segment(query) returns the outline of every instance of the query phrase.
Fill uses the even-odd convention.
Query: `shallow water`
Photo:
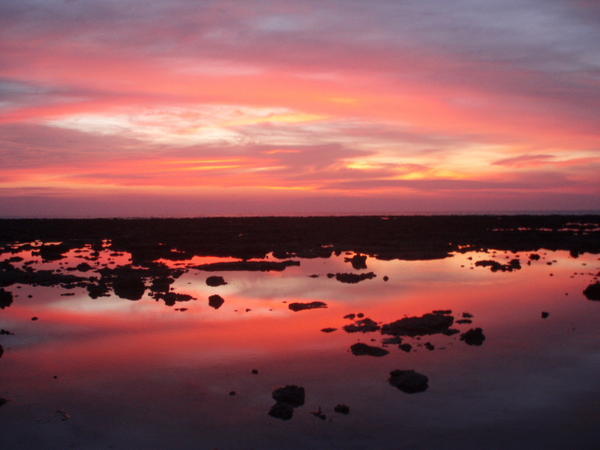
[[[136,302],[114,295],[92,299],[84,287],[38,286],[15,284],[4,288],[13,294],[13,302],[0,311],[0,327],[15,334],[0,336],[4,352],[0,362],[0,396],[8,401],[0,407],[1,448],[222,448],[417,448],[594,448],[600,436],[597,424],[600,418],[600,302],[587,300],[582,291],[596,281],[600,266],[598,255],[584,253],[575,258],[566,251],[539,250],[540,260],[529,261],[529,252],[490,251],[455,253],[444,259],[406,261],[366,258],[367,269],[354,269],[348,260],[354,252],[326,258],[292,258],[301,263],[281,271],[206,271],[190,268],[199,264],[239,261],[233,257],[197,256],[188,260],[159,260],[170,267],[186,269],[172,285],[172,291],[195,298],[169,306],[146,291]],[[437,310],[450,310],[458,333],[402,337],[402,342],[412,344],[412,352],[401,351],[396,344],[383,345],[381,331],[348,333],[342,327],[355,322],[343,316],[360,313],[383,325],[408,316],[419,316]],[[11,265],[42,270],[68,269],[86,261],[94,268],[88,272],[62,271],[77,276],[94,277],[100,268],[130,265],[128,252],[113,253],[107,241],[95,256],[89,246],[72,249],[56,260],[43,262],[35,249],[0,254],[0,261],[21,257]],[[305,405],[295,408],[292,420],[286,421],[267,415],[273,403],[272,390],[287,385],[301,385],[306,391]],[[409,395],[388,383],[389,373],[395,369],[413,369],[429,377],[428,389]],[[358,341],[390,351],[382,357],[352,355],[349,347]],[[342,283],[326,274],[375,272],[376,277],[353,284]],[[504,264],[519,258],[520,270],[495,272],[475,262],[492,259]],[[486,337],[482,345],[467,345],[460,334],[479,327]],[[290,302],[324,302],[328,307],[295,312],[289,309]],[[222,275],[228,284],[216,287],[206,286],[207,276]],[[218,310],[208,305],[208,296],[218,293],[226,301]],[[350,415],[333,412],[336,404],[349,405]],[[465,312],[473,315],[472,323],[456,324]],[[324,420],[310,413],[321,409]],[[328,326],[337,330],[329,333],[320,331]],[[280,261],[269,253],[266,261]]]

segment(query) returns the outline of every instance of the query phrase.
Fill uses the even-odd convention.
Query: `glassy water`
[[[237,262],[237,258],[199,255],[186,259],[159,259],[155,268],[118,288],[119,268],[137,269],[127,252],[113,252],[107,240],[101,249],[84,244],[56,257],[39,255],[42,242],[12,247],[0,255],[0,259],[21,277],[42,271],[79,279],[33,279],[4,282],[4,301],[0,316],[2,355],[0,362],[0,440],[3,448],[95,449],[148,448],[329,448],[352,449],[391,448],[592,448],[600,436],[600,327],[600,303],[587,298],[582,291],[598,281],[599,255],[539,250],[533,260],[529,252],[453,252],[450,257],[430,260],[382,260],[348,251],[326,258],[292,258],[300,264],[267,271],[202,270],[202,265]],[[274,405],[273,390],[289,385],[305,388],[304,404],[290,408],[291,420],[268,415]],[[427,387],[409,394],[390,383],[390,371],[413,370],[428,377]],[[108,280],[106,295],[91,299],[87,284],[95,284],[103,277]],[[444,319],[436,327],[422,319],[388,325],[406,317],[422,317],[433,312]],[[343,273],[376,275],[355,283],[343,282]],[[291,303],[323,302],[322,307],[293,311]],[[227,284],[211,287],[205,282],[209,276],[222,276]],[[171,278],[162,292],[156,287],[160,278]],[[348,415],[334,411],[337,404],[349,407]],[[208,299],[217,294],[225,301],[220,305]],[[282,262],[271,254],[261,261]]]

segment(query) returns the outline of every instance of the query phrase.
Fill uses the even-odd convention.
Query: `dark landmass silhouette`
[[[131,252],[134,264],[143,264],[157,259],[186,260],[195,255],[211,255],[244,259],[263,258],[272,251],[277,259],[329,257],[334,253],[349,251],[382,259],[422,260],[445,258],[452,252],[462,252],[491,249],[508,250],[518,252],[534,252],[540,249],[571,251],[575,255],[582,252],[600,253],[600,215],[569,216],[565,215],[547,216],[403,216],[382,218],[377,216],[353,217],[273,217],[172,219],[0,219],[0,247],[16,242],[28,243],[37,240],[62,243],[44,246],[38,250],[44,260],[58,259],[67,251],[90,243],[95,250],[100,250],[104,239],[110,239],[110,248],[116,252]],[[358,257],[352,263],[359,268],[362,257]]]
[[[528,262],[539,259],[538,249],[567,250],[574,258],[583,252],[600,253],[600,216],[443,216],[357,217],[277,217],[176,219],[0,219],[0,252],[7,256],[0,264],[0,289],[17,284],[37,286],[59,286],[65,289],[85,288],[91,298],[109,296],[112,291],[122,299],[139,300],[146,293],[170,306],[178,302],[193,299],[188,295],[171,292],[174,281],[188,270],[217,271],[282,271],[301,264],[296,258],[326,258],[344,253],[355,254],[345,259],[356,270],[366,270],[367,257],[384,260],[425,260],[447,258],[454,252],[487,252],[491,249],[530,253]],[[52,270],[33,268],[34,261],[24,261],[19,255],[9,256],[27,250],[44,262],[59,262],[71,250],[85,261],[73,266]],[[475,262],[475,266],[489,267],[493,271],[508,272],[521,269],[520,259],[516,256],[505,264],[490,259]],[[328,273],[326,277],[352,284],[378,277],[374,272]],[[113,269],[99,261],[100,252],[109,249],[112,258],[130,254],[131,260]],[[383,334],[420,334],[419,330],[407,331],[410,323],[402,320],[395,324],[384,325]],[[189,262],[195,256],[232,257],[240,260],[193,265]],[[377,330],[379,326],[366,320],[343,327],[348,332]],[[420,320],[439,321],[444,333],[453,333],[442,313]],[[10,292],[3,289],[0,293],[0,309],[9,306],[13,300]],[[227,283],[221,275],[206,278],[206,284],[215,288]],[[598,288],[593,285],[584,291],[587,298],[596,301]],[[181,267],[171,267],[160,260],[177,262]]]

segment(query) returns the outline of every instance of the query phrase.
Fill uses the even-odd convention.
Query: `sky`
[[[600,0],[152,0],[1,0],[0,5],[0,217],[58,217],[367,214],[462,212],[600,210]]]

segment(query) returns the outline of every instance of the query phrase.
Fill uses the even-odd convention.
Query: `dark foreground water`
[[[496,449],[507,448],[596,449],[600,438],[600,334],[598,217],[576,222],[563,219],[546,227],[513,217],[509,226],[494,226],[465,218],[440,234],[401,218],[372,218],[350,233],[353,222],[305,224],[292,234],[280,228],[286,224],[268,224],[270,239],[257,232],[255,219],[230,223],[122,222],[106,224],[8,221],[0,225],[0,346],[0,448],[5,449],[256,449],[271,448],[376,449]],[[423,376],[410,385],[398,383],[390,372],[414,370]],[[280,397],[284,386],[303,388],[304,396]],[[207,277],[220,276],[226,284],[208,286]]]

